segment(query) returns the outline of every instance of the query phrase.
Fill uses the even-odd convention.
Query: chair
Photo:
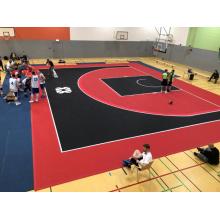
[[[139,172],[141,172],[147,170],[149,171],[149,174],[148,175],[150,179],[150,170],[153,163],[153,161],[150,162],[150,163],[146,165],[141,167],[139,166],[134,165],[133,171],[135,168],[136,170],[137,178],[137,182],[139,182]]]

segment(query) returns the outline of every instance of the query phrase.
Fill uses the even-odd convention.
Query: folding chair
[[[148,172],[149,179],[150,177],[150,170],[153,163],[153,161],[150,162],[150,163],[146,165],[141,167],[139,166],[134,165],[133,171],[135,168],[136,170],[137,178],[137,182],[139,182],[139,172],[141,172],[147,170],[148,170],[149,174]]]

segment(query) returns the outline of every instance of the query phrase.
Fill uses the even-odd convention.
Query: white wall
[[[79,27],[75,28],[70,28],[70,39],[72,40],[76,40],[97,41],[112,41],[116,40],[115,35],[117,31],[127,31],[128,33],[128,40],[131,41],[147,41],[154,40],[156,32],[155,34],[154,28],[146,28],[126,27],[121,28],[117,27],[86,27],[80,28],[82,27]]]
[[[157,31],[156,33],[155,27],[122,27],[124,28],[116,27],[71,27],[70,30],[70,39],[73,40],[97,41],[112,41],[116,40],[115,35],[117,31],[127,31],[128,33],[128,41],[155,41],[155,40],[158,36]],[[174,36],[174,43],[177,44],[181,44],[185,46],[189,28],[182,27],[184,28],[172,28],[171,31]]]
[[[173,44],[179,45],[181,44],[182,46],[186,46],[187,39],[189,30],[189,27],[176,27],[171,29],[171,33],[173,34],[174,38]]]

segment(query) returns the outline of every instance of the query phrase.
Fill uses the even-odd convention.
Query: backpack
[[[10,92],[12,91],[8,92],[7,96],[6,94],[6,100],[5,98],[6,102],[12,102],[16,100],[16,98],[14,92]]]

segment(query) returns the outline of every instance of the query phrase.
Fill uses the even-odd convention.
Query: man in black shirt
[[[201,160],[205,162],[207,162],[212,165],[218,165],[219,163],[219,151],[216,147],[215,148],[213,144],[209,144],[208,147],[209,148],[197,148],[199,152],[200,153],[194,152],[194,155],[198,157]]]
[[[216,84],[219,78],[219,75],[218,70],[215,70],[211,77],[210,77],[208,81],[211,81],[213,77],[215,80],[214,84],[215,83]]]
[[[55,78],[57,78],[56,71],[55,71],[53,62],[49,59],[47,59],[46,64],[47,65],[49,65],[49,76],[51,76]]]

